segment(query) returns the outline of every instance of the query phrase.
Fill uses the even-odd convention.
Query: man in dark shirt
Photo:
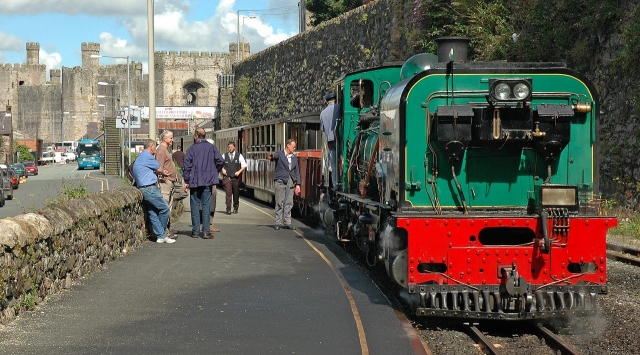
[[[184,175],[184,190],[190,190],[190,202],[192,229],[192,237],[199,237],[201,223],[202,225],[203,239],[212,239],[215,237],[211,234],[210,223],[210,203],[212,196],[213,187],[219,183],[218,172],[223,168],[224,160],[221,155],[216,146],[206,141],[204,129],[200,127],[196,129],[194,136],[194,143],[187,151],[185,156]],[[203,207],[201,213],[199,207]]]
[[[293,195],[300,195],[300,185],[301,181],[299,167],[297,158],[294,154],[296,147],[296,141],[293,139],[287,139],[284,150],[278,151],[272,155],[267,155],[266,159],[275,161],[274,177],[275,185],[275,224],[274,229],[279,230],[281,227],[287,229],[295,230],[291,223],[291,212],[293,205]]]
[[[184,162],[185,154],[181,149],[181,147],[182,146],[178,145],[175,152],[173,152],[172,157],[172,158],[176,163],[181,170],[182,170],[184,166]]]

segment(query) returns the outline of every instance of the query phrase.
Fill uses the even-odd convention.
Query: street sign
[[[140,108],[136,106],[131,106],[131,114],[127,114],[128,109],[126,107],[121,110],[116,112],[116,128],[129,128],[129,124],[133,128],[140,128],[141,126],[140,112]]]

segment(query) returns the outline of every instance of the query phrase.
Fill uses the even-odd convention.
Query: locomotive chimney
[[[447,37],[441,37],[436,39],[437,48],[437,52],[438,62],[448,62],[452,60],[458,62],[462,61],[466,61],[468,57],[468,48],[470,39],[466,37],[452,36]],[[453,54],[453,59],[451,59],[451,54]]]

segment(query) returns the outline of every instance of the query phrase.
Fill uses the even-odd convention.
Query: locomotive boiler
[[[607,292],[606,255],[606,230],[617,225],[617,219],[599,215],[598,174],[598,97],[594,86],[587,78],[559,63],[466,62],[467,38],[441,38],[438,44],[438,55],[422,54],[401,63],[346,74],[336,85],[342,113],[337,127],[339,186],[331,195],[324,221],[342,243],[355,243],[365,254],[368,265],[382,265],[392,280],[415,300],[415,313],[422,316],[485,319],[544,319],[595,314],[597,295]]]

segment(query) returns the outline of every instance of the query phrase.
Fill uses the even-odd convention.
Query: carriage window
[[[371,107],[374,103],[374,86],[372,80],[361,79],[352,81],[350,85],[350,105],[355,108],[364,108]]]

